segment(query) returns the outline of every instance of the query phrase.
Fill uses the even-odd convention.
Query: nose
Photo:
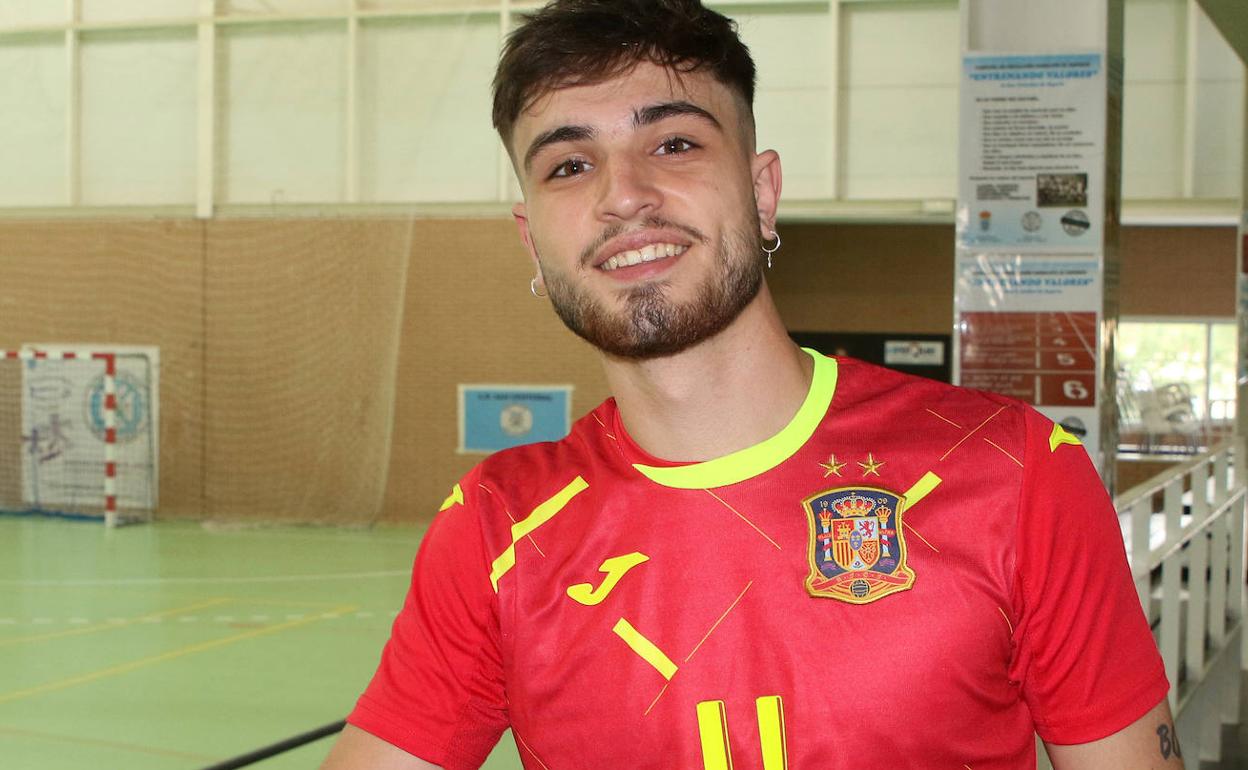
[[[628,159],[618,159],[608,162],[599,175],[597,214],[601,220],[628,221],[652,214],[662,205],[662,194],[653,176],[644,163]]]

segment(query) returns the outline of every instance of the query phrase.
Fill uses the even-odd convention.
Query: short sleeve
[[[502,669],[496,595],[491,586],[475,483],[470,483],[471,475],[456,488],[426,533],[416,557],[409,592],[382,653],[379,668],[348,719],[350,723],[418,757],[450,770],[479,768],[507,726],[508,718]]]
[[[1027,442],[1019,511],[1013,604],[1018,621],[1015,631],[1016,648],[1010,678],[1020,683],[1039,735],[1052,744],[1077,744],[1099,740],[1127,727],[1160,702],[1169,689],[1158,650],[1134,588],[1115,509],[1083,446],[1063,429],[1030,410],[1027,417]]]

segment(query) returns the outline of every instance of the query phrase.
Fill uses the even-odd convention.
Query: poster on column
[[[960,161],[957,235],[959,248],[975,251],[1065,253],[1098,253],[1102,245],[1105,196],[1106,73],[1100,53],[1085,54],[964,56],[963,80],[960,92]]]
[[[1098,258],[1056,255],[959,254],[957,261],[957,341],[959,353],[955,361],[958,381],[963,386],[1004,394],[1030,404],[1080,438],[1096,461],[1100,429],[1096,402],[1098,370],[1098,331],[1101,319],[1102,276]]]

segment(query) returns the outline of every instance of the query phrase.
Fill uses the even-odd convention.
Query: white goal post
[[[155,507],[156,465],[151,362],[142,353],[105,349],[26,348],[0,351],[0,512],[11,514],[44,514],[74,518],[102,519],[107,527],[150,520]]]

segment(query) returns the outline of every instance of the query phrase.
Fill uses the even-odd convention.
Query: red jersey
[[[456,486],[421,544],[410,591],[374,678],[348,721],[421,758],[453,770],[478,767],[509,725],[526,768],[855,768],[865,766],[999,770],[1035,767],[1033,730],[1052,743],[1083,743],[1107,736],[1135,721],[1164,697],[1168,687],[1160,658],[1132,586],[1115,510],[1078,440],[1029,408],[1008,399],[896,373],[856,361],[817,356],[813,384],[797,415],[782,432],[761,444],[709,462],[677,465],[650,457],[630,440],[610,399],[580,421],[563,441],[521,447],[490,456]]]

